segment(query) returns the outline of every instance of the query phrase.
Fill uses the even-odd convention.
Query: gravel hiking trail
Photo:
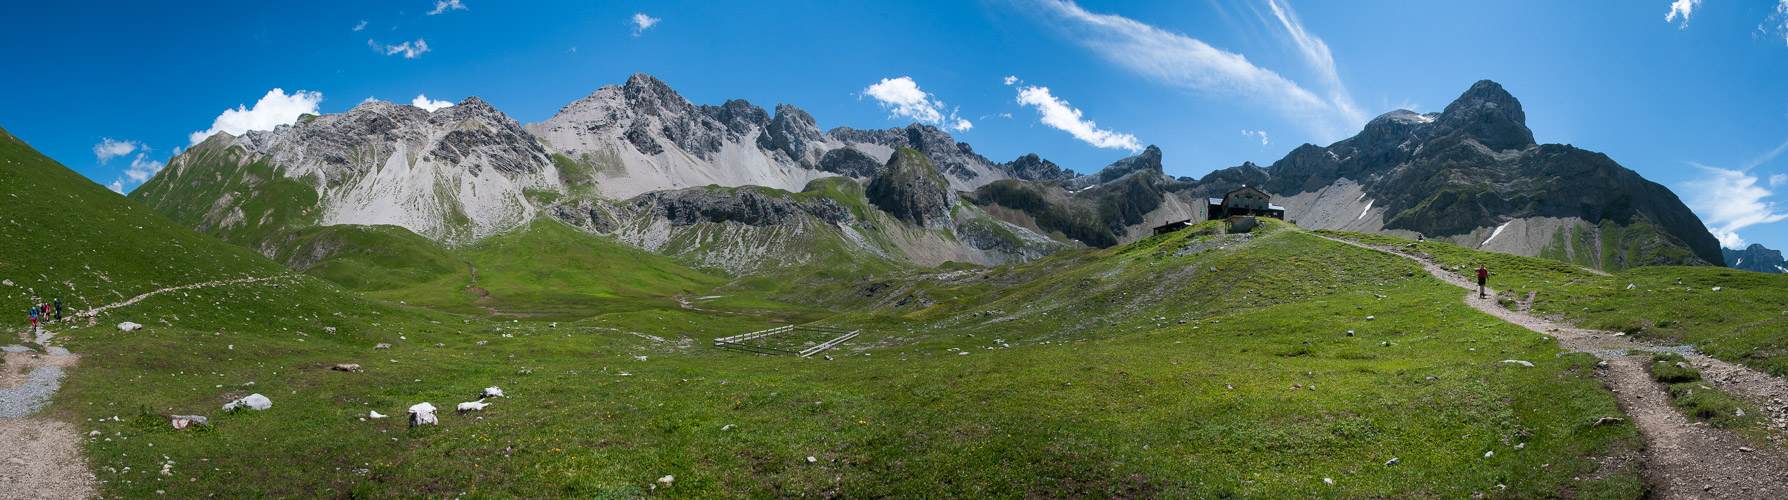
[[[53,345],[57,332],[51,329],[55,322],[36,331],[16,330],[20,343],[41,345],[43,352],[23,345],[0,345],[5,362],[0,365],[0,499],[35,499],[74,500],[95,496],[96,479],[81,452],[81,437],[74,425],[35,414],[50,402],[66,372],[78,365],[79,357],[64,348]],[[164,288],[142,294],[127,300],[79,312],[64,322],[73,325],[75,317],[86,316],[92,328],[99,313],[134,304],[158,294],[183,290],[276,280],[287,275],[215,281]]]
[[[4,364],[0,364],[0,499],[83,499],[94,496],[95,478],[80,451],[80,438],[73,424],[32,415],[49,402],[66,370],[77,365],[78,357],[62,348],[48,346],[56,334],[46,331],[33,338],[21,329],[17,338],[23,342],[34,342],[47,348],[46,354],[27,347],[11,345],[5,346]]]
[[[1438,279],[1469,290],[1463,300],[1473,308],[1553,339],[1565,350],[1591,353],[1607,361],[1598,376],[1617,397],[1621,409],[1630,417],[1645,441],[1643,474],[1649,488],[1648,497],[1667,499],[1788,499],[1788,462],[1773,446],[1752,448],[1734,434],[1689,420],[1672,405],[1664,385],[1653,380],[1647,368],[1653,351],[1679,352],[1702,373],[1704,381],[1727,392],[1759,402],[1766,425],[1772,433],[1781,433],[1788,425],[1788,381],[1738,365],[1695,353],[1689,346],[1657,346],[1612,332],[1584,329],[1506,309],[1497,302],[1496,290],[1486,287],[1487,298],[1478,298],[1475,284],[1468,277],[1451,271],[1428,259],[1386,248],[1318,235],[1337,242],[1385,252],[1415,260]]]

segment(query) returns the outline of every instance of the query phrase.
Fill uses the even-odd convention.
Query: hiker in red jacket
[[[1486,298],[1485,291],[1485,287],[1489,274],[1486,268],[1481,264],[1476,271],[1478,282],[1478,289],[1481,299]]]

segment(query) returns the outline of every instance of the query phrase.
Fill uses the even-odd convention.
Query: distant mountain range
[[[1325,147],[1304,144],[1268,168],[1245,164],[1195,179],[1166,177],[1157,146],[1083,175],[1030,153],[998,164],[934,127],[919,124],[882,130],[819,129],[811,114],[783,103],[770,112],[742,100],[696,106],[654,77],[638,74],[569,104],[544,122],[522,125],[475,96],[432,113],[410,105],[370,101],[341,114],[303,116],[293,124],[234,136],[220,132],[177,157],[130,196],[190,227],[259,251],[298,269],[321,264],[355,247],[300,245],[336,228],[380,228],[370,233],[409,246],[464,247],[546,218],[695,265],[746,274],[816,267],[936,265],[948,261],[994,264],[1022,261],[1076,246],[1104,247],[1134,241],[1164,221],[1204,217],[1205,199],[1248,184],[1272,193],[1294,221],[1306,226],[1434,238],[1486,250],[1541,256],[1607,269],[1656,264],[1722,264],[1717,242],[1673,193],[1601,155],[1564,145],[1535,145],[1519,103],[1494,82],[1479,82],[1440,114],[1397,111],[1373,119],[1359,135]]]
[[[1729,268],[1766,273],[1788,273],[1788,261],[1785,261],[1781,251],[1767,248],[1759,244],[1753,244],[1742,250],[1737,250],[1721,248]]]

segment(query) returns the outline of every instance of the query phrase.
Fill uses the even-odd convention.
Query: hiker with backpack
[[[62,320],[63,312],[63,307],[61,302],[59,298],[54,299],[54,315],[55,321],[59,322]]]
[[[38,307],[34,305],[28,309],[29,322],[30,326],[30,331],[34,333],[38,330]]]
[[[1485,287],[1489,273],[1482,263],[1477,269],[1476,273],[1478,281],[1478,288],[1480,299],[1486,298]]]

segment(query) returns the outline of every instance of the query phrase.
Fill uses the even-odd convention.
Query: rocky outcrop
[[[812,201],[796,201],[786,193],[773,193],[750,187],[744,188],[696,188],[648,193],[629,201],[633,208],[649,212],[653,217],[669,221],[673,226],[686,226],[702,223],[721,223],[732,222],[751,226],[796,225],[807,216],[831,224],[849,223],[855,220],[850,211],[832,199],[822,198]]]
[[[1728,267],[1741,270],[1768,273],[1788,273],[1788,261],[1785,261],[1781,251],[1767,248],[1760,244],[1753,244],[1746,248],[1741,250],[1725,248],[1721,249]]]
[[[873,176],[878,169],[882,166],[882,162],[852,147],[845,147],[826,152],[819,162],[818,168],[823,171],[855,178],[861,178]]]
[[[898,219],[922,227],[936,227],[948,224],[948,216],[955,197],[946,178],[925,155],[911,148],[900,148],[867,185],[865,194],[869,202]]]
[[[795,106],[786,104],[777,104],[775,115],[758,139],[756,144],[766,149],[782,153],[785,158],[810,168],[816,166],[813,158],[823,154],[826,144],[826,138],[816,125],[812,116]]]
[[[1071,180],[1070,185],[1077,190],[1115,181],[1136,172],[1147,172],[1158,176],[1163,175],[1162,154],[1161,150],[1153,145],[1148,145],[1142,153],[1116,161],[1093,175],[1081,176]]]
[[[1019,157],[1011,162],[999,165],[1001,170],[1009,174],[1011,179],[1026,180],[1063,180],[1072,179],[1078,176],[1072,169],[1063,169],[1051,161],[1042,158],[1033,152]]]

